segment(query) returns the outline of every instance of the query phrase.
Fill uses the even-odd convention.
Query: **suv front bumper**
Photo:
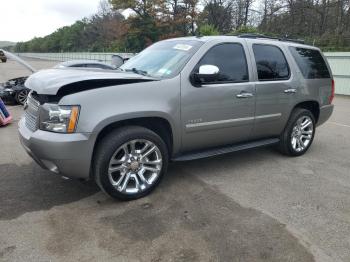
[[[19,123],[19,136],[21,144],[30,156],[43,168],[60,175],[75,178],[89,179],[90,175],[90,169],[93,150],[93,144],[90,140],[91,135],[79,133],[73,134],[60,134],[38,130],[33,132],[26,127],[24,118],[22,118]]]

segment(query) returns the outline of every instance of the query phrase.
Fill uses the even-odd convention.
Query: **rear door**
[[[300,71],[301,85],[303,89],[302,95],[301,99],[318,100],[320,106],[327,105],[331,103],[333,94],[332,91],[332,79],[330,67],[327,64],[325,59],[321,54],[320,50],[312,48],[308,48],[297,46],[290,46],[289,50],[295,61]]]
[[[293,107],[295,103],[298,90],[297,88],[299,84],[297,76],[293,73],[285,51],[283,46],[276,45],[273,41],[261,42],[263,41],[249,40],[249,46],[254,66],[255,76],[256,100],[256,109],[255,120],[252,138],[257,139],[278,136],[282,131],[288,119],[290,111]]]
[[[234,143],[246,140],[250,137],[254,121],[255,94],[254,85],[250,82],[251,70],[249,65],[250,61],[246,54],[248,53],[244,40],[237,40],[237,42],[231,42],[213,41],[204,45],[196,54],[182,72],[181,77],[181,105],[182,127],[182,150],[186,151]],[[209,82],[204,83],[199,87],[194,86],[190,80],[191,74],[198,72],[201,65],[212,65],[218,67],[220,71],[218,77]]]

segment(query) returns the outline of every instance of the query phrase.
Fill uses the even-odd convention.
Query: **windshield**
[[[159,42],[146,49],[131,59],[120,68],[125,71],[129,71],[158,78],[169,78],[173,77],[179,73],[188,61],[192,56],[199,48],[204,42],[193,40],[172,40],[170,41],[165,41]]]

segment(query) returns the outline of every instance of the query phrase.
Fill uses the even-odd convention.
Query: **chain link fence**
[[[22,57],[40,59],[52,61],[60,61],[62,62],[70,60],[96,60],[107,63],[111,63],[112,56],[114,55],[118,55],[122,57],[123,58],[130,58],[136,54],[132,53],[105,53],[79,52],[80,53],[76,52],[72,53],[19,53],[18,55]]]

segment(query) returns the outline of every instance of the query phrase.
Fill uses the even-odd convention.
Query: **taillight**
[[[335,94],[335,83],[334,79],[332,79],[331,94],[329,98],[329,103],[332,104]]]

